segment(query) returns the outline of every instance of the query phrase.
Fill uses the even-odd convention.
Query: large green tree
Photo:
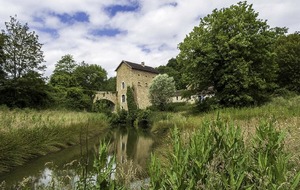
[[[161,110],[165,110],[166,106],[170,101],[170,99],[174,94],[176,89],[175,88],[175,83],[173,77],[170,77],[166,74],[160,74],[155,77],[152,82],[149,89],[149,97],[152,104],[153,105],[157,107]]]
[[[286,88],[290,90],[295,91],[300,93],[300,32],[295,32],[297,33],[286,35],[288,36],[283,36],[279,37],[275,46],[276,47],[275,51],[277,55],[277,59],[276,60],[279,66],[278,84],[282,87]]]
[[[27,23],[23,25],[19,22],[16,17],[11,17],[10,22],[5,22],[6,30],[2,30],[2,35],[5,36],[4,41],[2,49],[5,58],[2,63],[2,68],[8,76],[10,78],[19,78],[23,76],[32,71],[42,71],[45,69],[45,65],[41,65],[44,61],[44,57],[43,52],[41,49],[42,45],[38,40],[38,36],[34,32],[30,32]]]
[[[175,58],[171,58],[165,66],[160,66],[156,68],[159,72],[161,74],[168,74],[168,76],[173,77],[175,82],[175,85],[177,90],[186,89],[186,87],[187,83],[184,80],[184,76],[182,74],[182,68],[180,64],[179,64]]]
[[[74,71],[74,76],[76,81],[78,85],[84,89],[91,90],[103,90],[105,86],[105,82],[107,79],[107,72],[101,66],[94,64],[88,64],[84,62],[82,62],[79,66],[78,65]]]
[[[4,104],[10,107],[29,107],[40,108],[49,105],[51,99],[48,94],[48,87],[45,83],[45,81],[40,72],[44,70],[46,66],[42,65],[44,58],[43,53],[41,50],[42,45],[38,41],[38,37],[34,32],[30,32],[27,24],[23,25],[18,21],[16,17],[11,17],[10,22],[5,22],[6,30],[2,30],[0,37],[0,104]]]
[[[190,85],[199,92],[206,89],[212,85],[216,91],[216,96],[222,105],[229,106],[241,106],[257,104],[266,100],[270,91],[276,86],[275,81],[278,68],[275,62],[275,55],[273,49],[273,45],[276,39],[276,32],[270,28],[267,22],[258,18],[258,13],[249,5],[245,2],[241,2],[228,8],[216,9],[210,14],[200,19],[200,24],[194,28],[192,32],[179,45],[180,52],[177,59],[181,66],[185,68],[185,73],[188,78]]]
[[[69,87],[73,87],[77,86],[76,80],[73,74],[73,73],[78,65],[76,63],[72,55],[68,54],[63,56],[62,56],[60,60],[56,63],[53,73],[50,78],[50,83],[52,86]]]

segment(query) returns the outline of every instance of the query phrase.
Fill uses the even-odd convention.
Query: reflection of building
[[[153,141],[151,137],[142,136],[138,134],[136,130],[132,129],[127,129],[127,131],[116,131],[114,134],[114,140],[111,145],[114,147],[116,157],[116,161],[121,164],[123,164],[127,161],[131,160],[133,163],[134,168],[145,168],[147,163],[147,159],[150,158],[150,154],[153,143]]]

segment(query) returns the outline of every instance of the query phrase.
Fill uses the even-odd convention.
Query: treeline
[[[170,59],[166,66],[161,66],[157,68],[161,73],[166,73],[174,78],[177,89],[190,89],[186,95],[196,94],[200,96],[206,94],[208,89],[214,89],[214,98],[208,100],[210,105],[215,105],[223,107],[238,107],[259,105],[267,101],[275,94],[284,94],[291,92],[300,93],[300,33],[296,32],[292,34],[288,34],[288,29],[279,27],[271,28],[266,21],[259,18],[259,13],[255,12],[253,8],[245,2],[241,2],[228,8],[216,9],[210,14],[200,19],[199,25],[194,28],[178,46],[180,52],[176,58]],[[205,102],[201,101],[199,108],[203,107]]]
[[[107,78],[107,72],[101,66],[94,64],[88,64],[83,61],[79,63],[75,61],[72,55],[65,55],[56,63],[54,71],[50,79],[43,77],[43,72],[46,67],[43,63],[45,58],[41,49],[42,45],[38,40],[38,36],[34,32],[30,32],[27,24],[23,25],[19,22],[16,16],[11,18],[10,22],[5,22],[6,30],[2,30],[0,37],[0,105],[5,105],[12,108],[23,108],[27,107],[32,108],[60,108],[76,110],[93,110],[92,101],[96,90],[115,90],[115,78]]]

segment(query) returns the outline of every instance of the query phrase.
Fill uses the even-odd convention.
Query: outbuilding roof
[[[133,69],[142,71],[147,72],[158,74],[160,73],[155,69],[152,67],[146,66],[142,61],[142,64],[139,64],[123,60],[122,61],[116,69],[115,71],[119,70],[118,69],[123,63],[127,65]]]

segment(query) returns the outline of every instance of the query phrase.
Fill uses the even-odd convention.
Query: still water
[[[7,190],[16,188],[16,185],[27,179],[30,179],[32,189],[38,186],[48,186],[54,179],[58,179],[62,176],[70,176],[71,180],[70,188],[73,188],[75,183],[78,178],[78,163],[83,161],[88,162],[88,169],[92,168],[93,161],[99,146],[99,142],[104,140],[109,143],[109,155],[115,155],[117,163],[126,165],[130,161],[131,168],[124,168],[123,173],[129,172],[125,170],[142,170],[146,168],[148,159],[150,155],[154,141],[149,132],[137,130],[132,127],[127,128],[121,128],[115,129],[107,133],[107,134],[90,139],[82,146],[79,145],[68,148],[59,152],[47,155],[31,161],[24,165],[16,168],[12,171],[1,176],[0,177],[0,183],[5,181]]]

